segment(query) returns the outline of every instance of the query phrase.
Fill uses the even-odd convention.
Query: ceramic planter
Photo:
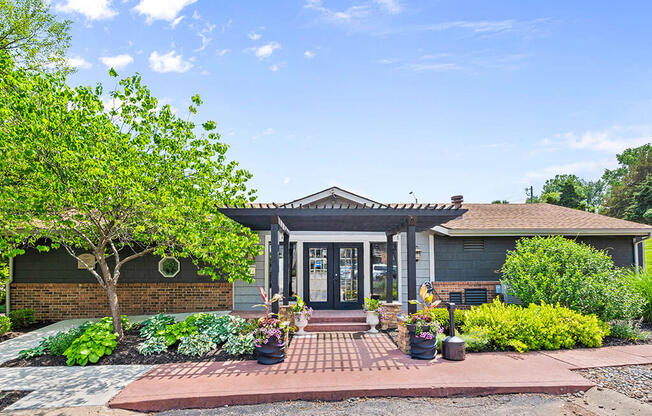
[[[308,324],[308,319],[304,317],[303,319],[296,319],[296,316],[295,319],[295,325],[297,326],[298,330],[296,334],[297,335],[304,335],[307,333],[303,330]]]
[[[411,358],[415,359],[430,360],[435,359],[437,352],[437,346],[436,335],[431,339],[424,339],[416,336],[416,326],[410,323],[407,327],[410,337]],[[422,326],[421,328],[422,332],[428,331],[430,330],[429,326]]]
[[[256,346],[255,351],[258,363],[266,365],[276,364],[284,361],[285,357],[285,344],[283,340],[279,340],[275,338],[271,338],[268,343],[260,346],[261,347]]]
[[[378,312],[374,311],[367,311],[366,314],[366,323],[371,326],[368,332],[368,333],[375,334],[379,332],[376,328],[380,321]]]

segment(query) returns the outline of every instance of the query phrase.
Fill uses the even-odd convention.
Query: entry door
[[[304,243],[304,300],[314,309],[358,309],[362,307],[363,297],[363,244],[359,243]]]

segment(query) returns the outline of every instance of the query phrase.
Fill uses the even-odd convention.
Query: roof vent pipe
[[[454,205],[461,205],[463,202],[463,195],[455,195],[451,197],[451,203]]]

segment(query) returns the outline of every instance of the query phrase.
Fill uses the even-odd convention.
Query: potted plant
[[[376,327],[384,318],[384,310],[380,305],[380,301],[374,298],[370,295],[370,296],[365,298],[364,301],[363,309],[366,313],[366,323],[371,326],[368,333],[373,334],[379,333]]]
[[[296,335],[304,335],[307,333],[303,330],[308,324],[308,322],[312,316],[313,309],[307,306],[305,302],[298,296],[296,296],[297,302],[296,304],[292,305],[291,310],[294,316],[294,322],[298,329]]]
[[[255,305],[254,307],[265,307],[265,316],[256,321],[257,326],[253,333],[254,339],[255,352],[258,363],[267,365],[279,363],[285,360],[285,335],[288,329],[288,323],[280,320],[275,316],[270,316],[269,310],[272,304],[282,299],[282,295],[276,294],[269,298],[264,289],[260,288],[263,304]]]
[[[403,325],[405,325],[410,335],[410,353],[412,358],[429,360],[435,358],[437,351],[437,334],[443,333],[443,329],[433,317],[432,311],[441,301],[433,301],[433,295],[430,291],[430,284],[426,283],[421,286],[420,291],[421,302],[414,300],[410,300],[409,303],[422,306],[420,310],[406,317],[400,317]]]

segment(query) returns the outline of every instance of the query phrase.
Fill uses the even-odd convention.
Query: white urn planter
[[[304,330],[304,329],[308,324],[308,320],[305,316],[303,319],[296,319],[295,317],[295,324],[298,328],[296,335],[303,335],[307,334]]]
[[[378,312],[374,311],[367,311],[366,314],[366,322],[369,326],[370,324],[370,330],[369,328],[368,333],[373,334],[378,334],[378,330],[376,328],[376,327],[380,322],[379,316]]]

